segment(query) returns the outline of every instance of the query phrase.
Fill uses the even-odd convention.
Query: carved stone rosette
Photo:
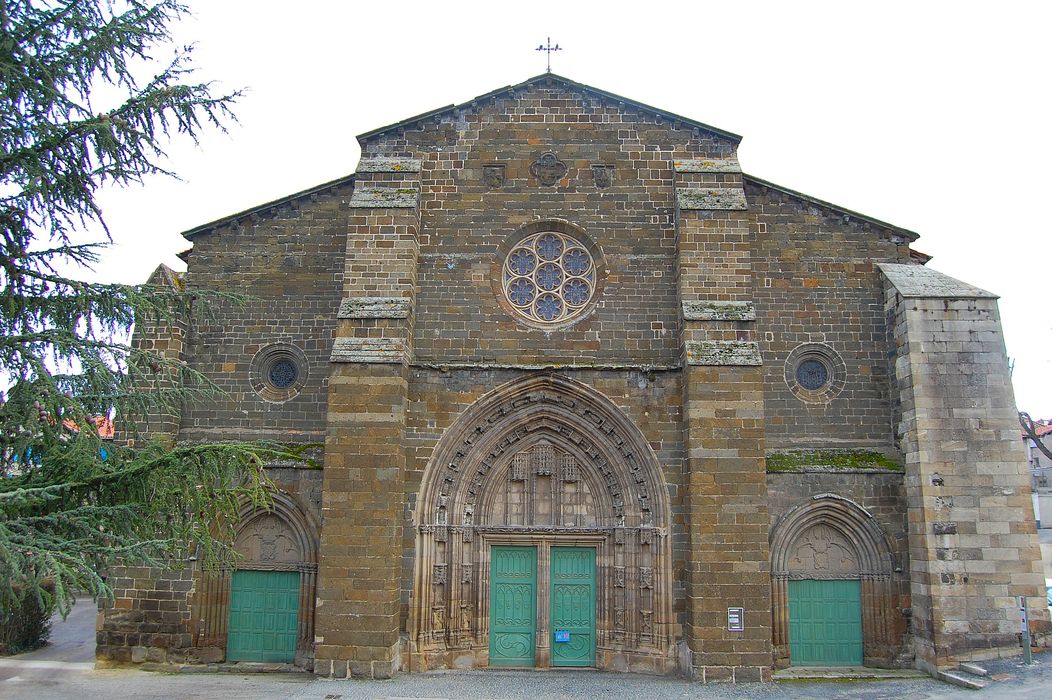
[[[490,547],[496,544],[537,547],[537,664],[543,667],[550,663],[548,573],[551,547],[565,545],[596,548],[596,632],[597,664],[601,668],[619,658],[664,672],[677,668],[673,643],[672,579],[667,492],[660,466],[640,431],[611,402],[584,384],[545,374],[513,382],[480,399],[442,437],[425,472],[417,514],[416,584],[411,600],[410,664],[416,671],[462,663],[466,649],[472,651],[475,665],[484,665],[488,659]],[[438,535],[446,529],[463,532],[463,537]]]

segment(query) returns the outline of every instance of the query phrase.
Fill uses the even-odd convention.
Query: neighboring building
[[[1045,640],[1049,627],[1024,451],[1021,446],[995,296],[924,267],[928,257],[909,249],[917,234],[742,173],[734,134],[546,73],[520,84],[359,136],[363,153],[355,174],[191,230],[185,281],[162,269],[154,280],[254,295],[247,305],[220,305],[176,328],[139,327],[136,341],[187,361],[228,392],[222,400],[158,418],[153,431],[181,441],[263,438],[318,445],[321,469],[274,464],[270,472],[282,489],[272,513],[245,510],[236,543],[244,558],[236,571],[142,570],[115,572],[116,602],[99,621],[99,661],[211,662],[245,660],[293,662],[324,676],[373,676],[446,667],[575,666],[648,673],[683,673],[704,681],[756,681],[789,664],[943,667],[1018,647],[1017,593],[1028,596],[1036,638]]]

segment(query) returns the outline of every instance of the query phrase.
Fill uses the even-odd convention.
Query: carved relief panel
[[[288,524],[281,518],[273,514],[265,514],[254,519],[239,532],[234,547],[243,556],[243,561],[267,564],[294,564],[300,562],[303,558],[297,539]]]
[[[793,572],[813,572],[817,574],[847,574],[859,572],[859,567],[854,548],[838,531],[825,524],[818,524],[805,531],[795,540],[788,562],[789,570]]]

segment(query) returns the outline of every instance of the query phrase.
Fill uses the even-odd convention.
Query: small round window
[[[829,377],[829,371],[826,365],[820,359],[810,358],[802,361],[797,365],[796,374],[797,381],[802,388],[811,391],[817,391],[821,389],[828,383]]]
[[[304,386],[307,376],[307,363],[303,352],[296,346],[286,343],[274,343],[263,348],[253,357],[251,369],[251,383],[253,389],[262,399],[273,402],[283,402],[295,397]]]
[[[542,327],[558,326],[577,318],[583,314],[597,294],[597,264],[588,247],[574,236],[555,230],[541,230],[524,237],[514,244],[504,258],[500,273],[500,288],[503,296],[512,310],[532,323]]]
[[[790,392],[802,401],[809,403],[827,403],[835,398],[844,388],[846,381],[846,365],[838,353],[830,346],[819,343],[807,343],[798,346],[788,355],[785,366],[785,380]]]
[[[295,363],[289,359],[281,358],[274,362],[269,369],[269,376],[270,382],[276,389],[287,389],[294,384],[298,374],[298,369]]]

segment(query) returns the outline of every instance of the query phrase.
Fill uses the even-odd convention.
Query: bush
[[[35,649],[46,644],[50,634],[52,606],[41,602],[34,594],[28,594],[9,610],[0,611],[0,655],[11,655]]]

